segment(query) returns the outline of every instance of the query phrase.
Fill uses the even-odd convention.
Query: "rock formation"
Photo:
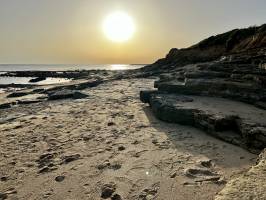
[[[141,70],[150,75],[159,75],[159,79],[154,85],[157,90],[147,91],[141,91],[140,96],[141,101],[149,104],[156,117],[166,122],[175,123],[197,127],[216,137],[247,149],[252,152],[257,153],[261,152],[266,146],[266,31],[266,24],[259,27],[252,27],[245,29],[238,29],[230,31],[226,33],[211,37],[187,49],[172,49],[166,57]],[[263,170],[265,170],[265,154],[260,161],[260,162],[242,177],[228,183],[224,190],[217,197],[217,199],[256,199],[260,199],[259,195],[264,195],[265,188],[262,181],[257,184],[255,179],[261,180]],[[243,189],[245,192],[239,196],[239,188]]]

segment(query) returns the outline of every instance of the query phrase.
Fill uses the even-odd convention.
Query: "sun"
[[[111,14],[106,17],[103,23],[103,30],[108,39],[115,42],[124,42],[130,39],[134,35],[135,31],[135,25],[133,20],[127,13],[119,11],[120,12],[115,12]]]

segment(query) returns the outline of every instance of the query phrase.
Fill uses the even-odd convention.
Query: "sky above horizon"
[[[33,63],[37,64],[46,63],[65,63],[94,64],[107,63],[111,64],[126,63],[151,63],[155,61],[159,58],[164,57],[171,48],[184,48],[192,45],[207,37],[228,31],[235,28],[241,28],[266,23],[266,0],[222,0],[187,0],[109,0],[25,0],[0,0],[0,25],[1,29],[0,38],[0,63],[5,64],[12,63],[22,64]],[[102,28],[103,21],[107,15],[116,11],[123,11],[133,18],[135,26],[135,33],[131,39],[122,43],[116,43],[108,39],[104,34]]]

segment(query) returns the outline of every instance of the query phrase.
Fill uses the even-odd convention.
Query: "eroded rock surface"
[[[140,97],[141,101],[150,105],[151,109],[157,118],[166,122],[175,123],[192,126],[201,129],[214,136],[225,141],[245,148],[252,152],[261,152],[266,146],[266,70],[266,24],[259,27],[252,27],[245,29],[238,29],[230,31],[226,33],[211,37],[191,47],[184,49],[172,49],[166,57],[141,70],[147,74],[158,75],[160,79],[155,82],[154,86],[158,90],[140,91]],[[247,172],[243,172],[239,178],[234,178],[228,183],[223,191],[217,196],[216,200],[243,199],[266,199],[265,192],[265,154],[264,152],[259,163]],[[206,174],[213,172],[209,170],[200,168],[188,168],[185,172],[187,176],[201,175],[205,175],[204,180],[213,181],[217,183],[226,183],[220,177],[215,175],[207,177]],[[183,183],[188,186],[195,185],[195,181]],[[175,173],[172,177],[176,177]]]
[[[265,119],[266,115],[266,111],[247,104],[222,98],[218,98],[187,95],[166,94],[156,93],[152,90],[150,94],[147,92],[141,93],[141,99],[145,102],[147,102],[147,96],[149,96],[148,101],[156,117],[164,121],[197,127],[217,137],[226,141],[249,149],[251,148],[260,150],[266,147],[266,124]]]
[[[239,200],[246,200],[255,199],[262,200],[266,199],[266,183],[265,185],[266,175],[265,173],[266,169],[266,151],[265,151],[261,153],[260,158],[257,165],[251,168],[249,171],[238,178],[231,180],[226,186],[217,196],[214,200],[232,200],[230,199]]]

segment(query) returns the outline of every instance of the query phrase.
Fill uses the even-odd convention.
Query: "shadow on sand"
[[[187,154],[194,158],[195,160],[201,158],[207,158],[215,162],[215,164],[221,168],[227,169],[234,168],[240,168],[245,166],[249,166],[251,163],[255,162],[257,155],[251,153],[246,150],[234,145],[227,143],[212,136],[200,130],[193,127],[176,124],[167,123],[157,119],[153,114],[149,106],[144,106],[144,111],[152,127],[158,131],[166,135],[169,140],[176,150],[185,154]]]

